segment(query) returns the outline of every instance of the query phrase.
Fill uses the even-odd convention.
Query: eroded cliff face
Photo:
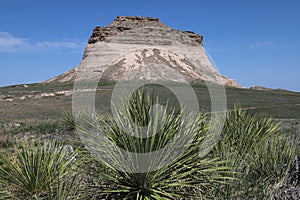
[[[221,75],[215,68],[209,59],[203,47],[203,36],[190,31],[181,31],[173,29],[160,22],[158,18],[126,16],[118,16],[110,25],[103,27],[97,27],[94,29],[84,53],[83,59],[80,66],[48,81],[58,81],[62,82],[77,79],[92,79],[99,78],[110,81],[127,80],[155,79],[160,80],[168,80],[180,82],[184,79],[193,82],[213,82],[234,87],[241,87],[233,80]],[[80,76],[75,75],[80,73]]]
[[[140,29],[148,27],[156,28],[169,29],[169,31],[173,29],[164,24],[160,22],[158,18],[147,17],[127,16],[118,16],[110,25],[103,27],[95,27],[91,36],[88,43],[91,44],[98,42],[104,41],[109,38],[122,32],[134,29]],[[194,33],[194,32],[189,31],[185,31],[181,33],[183,33],[187,36],[194,40],[196,44],[198,44],[202,45],[203,37],[203,36]],[[143,34],[139,35],[142,39],[143,38],[148,36]],[[132,38],[133,40],[137,38]]]

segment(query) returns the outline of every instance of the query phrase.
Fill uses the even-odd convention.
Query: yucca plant
[[[286,175],[294,160],[295,156],[300,154],[299,143],[300,139],[299,136],[295,135],[293,137],[289,137],[286,135],[281,134],[272,136],[263,144],[255,144],[249,164],[251,169],[245,178],[251,183],[252,183],[251,187],[253,191],[258,197],[268,199],[272,195],[272,191],[276,185],[282,181]]]
[[[251,200],[254,189],[253,187],[255,186],[254,182],[255,178],[251,179],[250,173],[253,175],[255,169],[253,159],[261,159],[255,149],[264,146],[270,137],[276,134],[278,131],[279,124],[275,122],[271,119],[266,117],[256,116],[252,114],[236,105],[233,110],[228,112],[220,140],[214,149],[211,155],[213,157],[220,157],[228,162],[225,164],[233,168],[235,173],[235,180],[231,180],[227,182],[228,184],[217,189],[221,199],[245,198],[249,195]],[[256,160],[256,164],[258,164],[259,160]],[[261,149],[262,151],[266,151]]]
[[[72,112],[68,112],[64,113],[61,119],[61,124],[64,129],[68,131],[72,131],[75,130],[76,126],[75,117],[74,117]]]
[[[25,143],[13,149],[16,151],[13,153],[0,153],[0,182],[2,190],[2,195],[10,199],[57,199],[59,198],[53,198],[62,193],[61,189],[67,189],[68,191],[68,195],[72,196],[73,193],[72,188],[74,185],[73,181],[76,176],[76,169],[80,163],[80,159],[76,159],[77,151],[71,152],[68,146],[67,146],[55,141],[47,142],[36,141],[32,143]]]
[[[248,111],[244,110],[237,105],[236,105],[232,111],[228,111],[223,130],[222,129],[221,138],[218,144],[215,149],[214,153],[216,153],[222,157],[233,162],[230,164],[234,165],[238,164],[242,162],[249,156],[249,152],[253,150],[253,144],[260,143],[266,141],[266,139],[275,134],[278,130],[279,124],[274,121],[270,118],[252,115]]]
[[[129,101],[129,106],[124,102],[119,108],[114,117],[108,116],[103,116],[97,119],[84,120],[86,125],[78,128],[81,138],[89,147],[100,167],[98,169],[100,175],[99,180],[99,197],[109,199],[162,199],[191,198],[197,198],[212,195],[207,193],[208,189],[213,187],[215,183],[220,184],[224,179],[229,178],[228,168],[223,166],[223,161],[215,158],[199,158],[199,153],[202,141],[206,135],[208,127],[205,116],[196,113],[185,116],[182,110],[176,114],[168,106],[164,107],[157,106],[157,101],[139,90]],[[180,145],[165,149],[172,141],[179,141]],[[148,154],[162,149],[161,154],[154,154],[155,156]],[[172,162],[164,165],[165,161],[169,158],[173,158]],[[137,154],[142,154],[146,156],[141,159]],[[95,196],[95,188],[92,189]],[[177,133],[182,130],[181,134]],[[156,109],[152,108],[156,105]]]

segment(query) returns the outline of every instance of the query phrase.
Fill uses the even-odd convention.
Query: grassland
[[[296,155],[299,155],[300,131],[300,93],[276,90],[260,91],[232,88],[226,88],[227,103],[228,111],[225,124],[221,134],[221,138],[210,153],[204,158],[199,158],[200,147],[209,127],[208,120],[209,115],[201,115],[195,122],[199,128],[187,151],[171,165],[156,171],[147,173],[121,172],[112,167],[104,161],[91,158],[74,130],[74,119],[71,114],[72,96],[58,93],[62,91],[70,91],[74,88],[72,83],[56,83],[54,84],[43,84],[19,85],[0,88],[0,96],[5,97],[0,106],[0,199],[37,199],[41,198],[50,199],[123,199],[127,197],[131,199],[180,199],[184,197],[192,199],[268,199],[283,181]],[[166,129],[160,134],[155,135],[156,139],[137,140],[124,133],[121,125],[123,121],[115,121],[104,114],[110,113],[110,102],[114,83],[101,83],[96,93],[96,109],[101,113],[98,117],[99,123],[92,127],[97,132],[102,132],[119,146],[132,151],[138,146],[138,152],[144,152],[144,142],[151,144],[146,152],[151,152],[162,147],[176,132],[180,116],[174,119],[170,115],[165,125]],[[160,97],[161,103],[178,104],[176,97],[167,88],[155,85],[145,87],[147,91]],[[210,97],[207,88],[203,85],[193,85],[202,112],[210,112]],[[145,113],[143,101],[136,102],[136,106],[131,106],[134,121],[143,124],[159,124],[155,122],[149,122],[148,117]],[[237,101],[243,110],[233,109]],[[89,116],[83,116],[81,122],[89,121]],[[69,146],[75,149],[72,155],[68,150]],[[84,133],[90,135],[89,130],[80,130]],[[114,155],[114,160],[119,160],[118,155]],[[178,83],[173,87],[184,87]],[[190,118],[185,118],[191,126]],[[278,130],[278,121],[282,122]],[[149,108],[151,102],[145,106]],[[57,175],[57,169],[61,169]]]
[[[71,91],[73,88],[73,83],[49,83],[45,84],[30,84],[25,87],[22,85],[18,85],[0,88],[0,95],[10,95],[14,100],[10,102],[0,102],[0,120],[19,121],[37,121],[49,119],[57,119],[61,117],[63,113],[71,111],[72,103],[72,96],[58,95],[40,98],[27,98],[23,100],[20,100],[21,97],[32,95],[38,95],[44,93],[50,93],[62,91]],[[251,90],[247,89],[230,88],[226,88],[227,106],[229,110],[233,109],[234,104],[238,102],[243,109],[247,109],[254,113],[279,119],[300,119],[300,93],[276,90],[264,91]],[[110,100],[114,84],[110,83],[106,83],[104,84],[99,84],[96,96],[96,108],[103,112],[110,112]],[[199,85],[193,85],[194,90],[198,98],[199,104],[201,111],[206,112],[210,112],[210,97],[206,86],[197,84]],[[155,86],[153,90],[160,96],[165,99],[168,98],[175,99],[172,95],[165,87]],[[177,87],[181,87],[179,84]]]

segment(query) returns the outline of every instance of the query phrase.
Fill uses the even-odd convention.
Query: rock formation
[[[265,91],[270,91],[285,92],[292,92],[286,89],[276,88],[276,89],[260,86],[253,86],[248,89],[252,90]]]
[[[253,86],[248,89],[253,90],[257,90],[264,91],[271,90],[273,89],[261,86]]]
[[[79,67],[47,81],[48,82],[53,82],[57,81],[62,82],[71,81],[77,79],[91,79],[101,77],[102,80],[117,81],[121,79],[126,80],[157,79],[177,81],[184,79],[190,82],[215,82],[229,86],[236,87],[240,87],[236,81],[221,75],[214,67],[207,55],[203,46],[203,36],[190,31],[181,31],[173,29],[162,23],[156,18],[147,17],[119,16],[110,25],[103,27],[95,27],[84,53],[82,62]]]

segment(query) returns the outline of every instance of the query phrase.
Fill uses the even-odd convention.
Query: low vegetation
[[[80,163],[80,161],[77,157],[78,151],[72,151],[72,148],[55,141],[47,142],[35,141],[32,143],[23,143],[13,149],[15,151],[8,153],[1,153],[0,158],[1,163],[0,172],[1,195],[2,199],[67,199],[79,195],[76,191],[79,181],[76,176],[78,174],[76,170]]]
[[[27,84],[25,88],[24,85],[18,85],[6,87],[0,87],[0,96],[6,96],[13,101],[1,101],[0,106],[0,121],[2,119],[14,121],[30,121],[30,122],[50,119],[55,120],[62,117],[64,112],[71,112],[72,108],[72,96],[59,95],[40,98],[34,98],[43,93],[50,93],[64,91],[72,91],[74,83],[70,82],[66,83]],[[276,90],[262,91],[234,88],[226,88],[227,103],[228,109],[232,110],[236,102],[239,101],[243,109],[249,110],[249,112],[261,115],[269,116],[273,118],[284,119],[300,119],[300,93]],[[114,87],[114,83],[99,83],[96,95],[96,110],[103,112],[109,112],[111,96]],[[206,86],[202,84],[194,84],[193,88],[198,98],[199,104],[202,112],[208,112],[210,109],[210,97]],[[154,90],[158,92],[161,97],[168,98],[171,102],[173,98],[166,90],[166,88],[159,86],[155,86]],[[33,97],[21,100],[22,97],[28,97],[31,96]]]
[[[232,111],[228,111],[221,137],[209,154],[204,157],[199,157],[200,147],[209,130],[209,116],[205,114],[199,114],[192,116],[185,116],[171,109],[154,110],[149,108],[156,102],[141,93],[137,93],[131,100],[129,108],[122,110],[113,118],[108,114],[99,114],[91,116],[85,113],[79,114],[74,118],[72,114],[65,114],[60,122],[49,120],[38,123],[27,123],[15,124],[8,122],[0,123],[9,125],[2,125],[0,143],[1,147],[0,158],[0,190],[2,199],[183,199],[248,199],[268,199],[277,184],[284,178],[295,156],[300,154],[299,143],[299,131],[296,127],[290,132],[275,120],[269,118],[258,116],[237,106]],[[192,140],[183,140],[186,149],[168,165],[150,171],[137,171],[138,160],[134,157],[127,156],[129,163],[136,163],[128,167],[123,164],[124,159],[119,156],[119,147],[128,152],[149,153],[160,149],[173,140],[181,140],[176,136],[181,124],[185,124],[185,131],[182,136],[193,134]],[[132,126],[125,121],[129,116],[135,124],[152,127],[146,130],[148,137],[133,137],[141,135],[142,129],[131,127],[131,136],[123,129]],[[107,153],[107,149],[111,148],[115,151],[108,152],[112,162],[102,157],[96,156],[89,146],[85,148],[81,141],[90,142],[97,150],[98,156]],[[104,148],[99,142],[99,135],[93,133],[101,133],[113,142]],[[147,164],[151,169],[164,157],[155,157]],[[172,156],[173,151],[166,151],[163,155]]]

